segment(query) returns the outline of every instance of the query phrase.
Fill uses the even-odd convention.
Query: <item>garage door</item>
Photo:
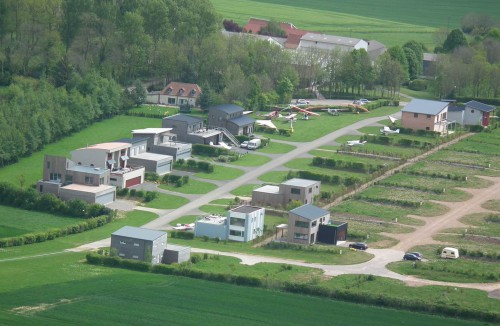
[[[96,197],[95,202],[96,200],[96,203],[105,205],[113,202],[115,198],[114,197],[115,192],[111,192],[109,193],[103,194]]]
[[[162,166],[158,165],[156,173],[160,175],[162,175],[171,172],[172,168],[171,169],[171,164],[169,161],[169,163],[161,165]]]
[[[141,176],[139,176],[134,178],[133,178],[126,181],[125,187],[127,188],[130,187],[137,185],[141,183]]]

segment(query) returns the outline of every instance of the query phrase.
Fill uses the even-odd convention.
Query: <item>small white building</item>
[[[260,207],[243,205],[235,208],[228,211],[227,223],[228,231],[228,239],[231,240],[243,242],[248,242],[262,235],[264,230],[264,221],[265,209]]]
[[[195,222],[195,227],[194,231],[195,237],[202,237],[206,236],[210,238],[219,238],[222,240],[227,240],[227,234],[226,217],[218,215],[208,215],[210,216],[205,216],[201,218]]]

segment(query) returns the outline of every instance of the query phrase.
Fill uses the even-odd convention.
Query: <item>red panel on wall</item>
[[[141,176],[139,176],[134,178],[133,178],[126,181],[125,187],[127,188],[130,187],[137,185],[141,183]]]

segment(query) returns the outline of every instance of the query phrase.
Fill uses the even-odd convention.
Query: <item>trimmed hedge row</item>
[[[380,164],[378,165],[366,164],[362,162],[356,162],[348,161],[336,160],[329,158],[318,157],[314,157],[312,161],[312,165],[315,166],[333,169],[337,168],[338,169],[342,169],[364,173],[368,173],[380,170],[384,168],[384,166]]]
[[[184,159],[180,159],[175,162],[174,167],[178,169],[185,170],[191,170],[200,171],[198,170],[204,171],[208,173],[212,173],[214,171],[214,167],[213,164],[203,161],[197,161],[192,159],[188,159],[187,161],[182,160]]]
[[[364,200],[364,201],[380,203],[384,204],[400,206],[405,207],[417,208],[421,206],[423,203],[421,202],[417,202],[408,200],[398,199],[394,199],[384,198],[386,199],[379,198],[375,198],[358,194],[353,197],[356,199]]]
[[[110,215],[91,218],[76,224],[64,227],[51,229],[47,231],[43,231],[24,235],[0,239],[0,248],[25,245],[30,244],[44,242],[48,240],[51,240],[68,235],[80,233],[97,228],[106,224],[113,220],[114,217],[111,213]]]
[[[360,140],[370,142],[368,143],[373,143],[386,145],[390,144],[405,147],[424,149],[430,149],[435,146],[432,142],[424,142],[416,140],[401,138],[396,138],[390,137],[383,135],[363,135]]]
[[[425,176],[435,178],[440,178],[458,181],[467,181],[467,176],[454,174],[437,172],[416,171],[406,170],[408,169],[403,169],[403,171],[401,172],[411,175],[421,176]]]
[[[149,202],[155,199],[160,195],[157,191],[146,191],[133,189],[125,188],[121,188],[117,190],[117,196],[123,197],[127,197],[127,196],[141,199],[145,202]]]
[[[171,232],[170,233],[170,237],[175,238],[186,239],[190,239],[188,240],[194,239],[194,234],[193,232],[177,231],[173,231]]]
[[[342,178],[336,175],[331,176],[322,174],[312,173],[314,172],[299,170],[301,171],[289,171],[288,176],[287,174],[287,179],[291,179],[296,177],[306,179],[319,181],[336,185],[342,184],[346,186],[350,186],[364,182],[361,178],[354,177],[350,177]]]
[[[192,153],[195,155],[205,156],[212,157],[217,157],[221,155],[229,155],[230,151],[224,148],[211,146],[200,144],[193,144],[192,147]]]
[[[303,295],[310,295],[364,304],[368,304],[406,310],[437,314],[460,318],[475,319],[490,322],[500,322],[500,313],[494,312],[486,312],[433,302],[424,301],[417,298],[413,299],[407,299],[399,297],[393,297],[388,294],[375,294],[367,292],[361,292],[354,288],[353,290],[347,289],[329,289],[315,283],[299,283],[287,281],[283,282],[276,281],[268,282],[257,277],[249,276],[237,276],[229,274],[215,273],[205,271],[191,270],[188,265],[181,264],[167,265],[160,264],[154,265],[139,261],[124,260],[118,257],[110,257],[93,254],[87,254],[87,262],[91,264],[123,268],[146,272],[150,272],[160,274],[181,276],[246,286],[270,288]],[[359,283],[372,281],[377,278],[372,275],[359,276]],[[286,265],[284,268],[288,269]]]
[[[384,180],[383,181],[375,182],[374,185],[380,185],[394,187],[409,189],[415,190],[419,191],[430,192],[437,194],[441,194],[445,192],[445,188],[430,188],[422,186],[412,185],[402,185],[396,182],[392,182]]]

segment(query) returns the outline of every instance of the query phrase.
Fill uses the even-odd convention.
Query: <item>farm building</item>
[[[163,259],[163,255],[166,248],[167,238],[166,232],[137,227],[125,226],[111,234],[111,249],[116,250],[119,257],[126,259],[135,259],[150,262],[154,264],[161,263]]]

